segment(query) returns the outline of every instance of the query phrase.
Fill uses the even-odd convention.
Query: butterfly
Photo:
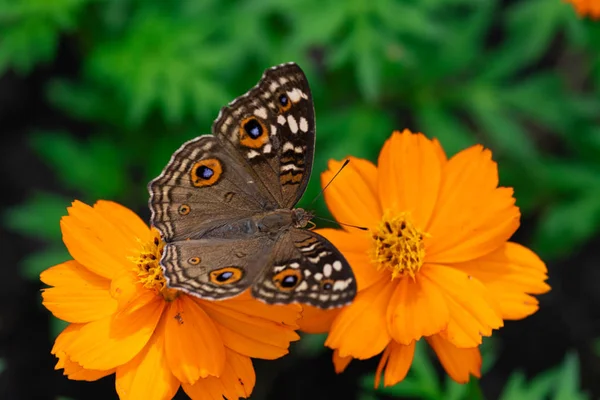
[[[178,289],[204,299],[221,300],[233,297],[250,288],[253,297],[269,304],[303,303],[325,309],[343,306],[351,302],[356,294],[356,281],[350,266],[338,249],[324,237],[306,228],[313,215],[310,211],[294,207],[303,195],[310,178],[315,147],[315,119],[313,102],[307,79],[301,68],[293,62],[268,68],[256,86],[221,109],[212,126],[212,134],[200,136],[185,143],[175,152],[161,174],[149,183],[151,223],[160,233],[165,244],[160,262],[169,287]]]

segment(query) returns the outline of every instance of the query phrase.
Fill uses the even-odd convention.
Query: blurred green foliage
[[[28,134],[32,150],[53,170],[64,191],[38,192],[3,215],[4,221],[14,231],[47,242],[44,250],[31,255],[23,262],[24,275],[37,280],[40,271],[69,257],[63,247],[58,222],[71,200],[65,192],[89,203],[102,198],[118,201],[140,211],[147,201],[146,183],[161,172],[173,151],[188,139],[208,132],[220,108],[255,84],[266,67],[295,60],[307,73],[314,96],[318,130],[314,175],[303,201],[306,206],[319,190],[318,173],[326,168],[327,160],[352,155],[376,160],[380,148],[393,129],[408,128],[439,139],[450,155],[478,142],[493,150],[503,185],[514,187],[532,246],[546,261],[567,257],[599,231],[600,217],[600,24],[579,18],[568,3],[558,0],[532,0],[503,6],[499,0],[290,0],[195,1],[85,0],[0,0],[0,75],[10,70],[23,76],[56,59],[61,41],[81,62],[76,74],[52,77],[46,88],[47,99],[55,110],[86,126],[78,131],[33,131]],[[526,388],[519,374],[507,386],[506,393],[549,393],[556,386],[548,376],[538,378],[535,388]],[[414,363],[412,378],[395,389],[406,395],[421,379],[430,380],[433,375],[425,361]],[[433,385],[425,398],[465,398],[469,386]],[[567,396],[556,390],[554,399],[575,398],[573,358],[568,358],[562,370]],[[318,215],[328,215],[323,200],[314,204]]]

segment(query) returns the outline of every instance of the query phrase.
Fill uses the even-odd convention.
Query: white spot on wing
[[[297,121],[296,120],[292,115],[288,115],[287,121],[290,129],[294,134],[297,133],[298,129]]]
[[[260,118],[265,119],[267,119],[267,111],[265,107],[263,107],[256,109],[254,112],[254,114]]]
[[[308,285],[306,281],[302,281],[298,286],[296,289],[296,291],[304,291],[308,289]]]
[[[284,125],[286,122],[286,120],[284,116],[283,115],[279,115],[277,119],[277,121],[280,125]]]
[[[301,98],[303,93],[299,89],[295,88],[294,89],[288,92],[287,91],[288,96],[293,103],[297,103],[300,99]]]
[[[307,132],[308,130],[308,123],[306,119],[307,118],[301,117],[299,127],[302,132]]]
[[[275,136],[277,133],[277,127],[274,125],[270,125],[271,130],[270,134],[271,136]]]
[[[322,279],[323,275],[320,273],[315,273],[314,278],[316,279],[314,280],[320,281]]]
[[[294,149],[294,145],[290,142],[285,142],[282,148],[283,152]]]
[[[260,155],[261,154],[254,150],[250,150],[249,152],[248,150],[247,157],[250,159],[252,159]]]
[[[343,265],[342,265],[341,261],[337,260],[333,262],[333,269],[337,271],[341,271]]]
[[[282,171],[297,170],[302,170],[302,168],[295,166],[297,165],[291,164],[288,164],[281,166],[280,170]]]
[[[323,273],[325,277],[330,277],[332,272],[332,265],[330,264],[325,264],[323,268]]]

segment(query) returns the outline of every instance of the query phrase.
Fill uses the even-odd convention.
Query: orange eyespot
[[[286,269],[281,271],[273,276],[272,280],[277,287],[279,289],[283,291],[291,291],[295,289],[302,280],[302,272],[298,269]]]
[[[325,291],[327,291],[332,290],[334,285],[335,281],[331,279],[322,279],[320,282],[321,289]]]
[[[283,93],[278,96],[277,100],[280,112],[281,113],[287,112],[291,108],[292,104],[292,102],[286,93]]]
[[[192,257],[188,259],[188,263],[193,265],[197,265],[201,262],[201,258],[199,257]]]
[[[239,130],[240,140],[240,145],[251,148],[260,148],[264,145],[269,142],[269,137],[267,129],[264,123],[256,117],[252,116],[242,120]]]
[[[188,215],[191,210],[191,208],[186,204],[181,204],[178,209],[178,213],[181,215]]]
[[[218,269],[210,272],[209,277],[211,283],[218,285],[225,285],[235,283],[241,280],[244,275],[244,271],[239,267],[233,266]]]
[[[223,170],[220,161],[214,158],[197,161],[192,167],[190,171],[190,177],[192,184],[196,187],[201,187],[210,186],[216,183],[219,179]]]

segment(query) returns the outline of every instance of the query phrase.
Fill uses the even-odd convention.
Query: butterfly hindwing
[[[304,192],[310,176],[313,160],[315,136],[315,121],[312,97],[306,76],[296,64],[291,63],[277,66],[266,70],[258,84],[245,94],[237,98],[222,110],[213,125],[213,134],[223,142],[227,143],[241,155],[245,164],[253,170],[282,208],[291,208],[296,204]]]
[[[326,238],[312,231],[293,228],[281,236],[274,246],[269,264],[253,285],[252,290],[253,296],[268,303],[277,304],[298,302],[317,306],[324,309],[342,306],[349,303],[354,297],[356,293],[356,281],[350,266],[341,253]]]
[[[166,244],[163,250],[163,255],[161,261],[169,287],[178,289],[202,298],[212,300],[223,300],[237,295],[252,285],[261,270],[259,265],[265,265],[271,251],[272,241],[265,241],[260,237],[241,239],[209,239],[189,240]]]

